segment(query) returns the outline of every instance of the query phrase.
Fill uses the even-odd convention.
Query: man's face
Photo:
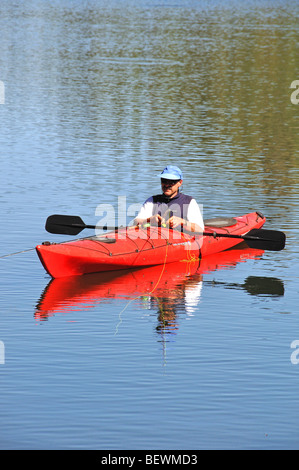
[[[179,188],[182,184],[182,180],[175,180],[163,179],[162,177],[161,182],[161,187],[164,195],[170,198],[171,198],[177,195]]]

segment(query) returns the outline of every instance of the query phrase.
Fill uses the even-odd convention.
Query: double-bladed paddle
[[[278,251],[284,249],[285,245],[286,237],[283,232],[274,230],[257,229],[253,229],[243,235],[239,235],[224,233],[212,232],[194,233],[194,234],[206,236],[211,236],[215,238],[232,238],[246,241],[246,242],[249,247],[263,250]],[[110,227],[104,226],[86,225],[80,216],[60,215],[55,214],[48,217],[45,226],[46,230],[50,233],[58,234],[75,235],[79,234],[82,230],[87,229],[118,230],[121,227]]]

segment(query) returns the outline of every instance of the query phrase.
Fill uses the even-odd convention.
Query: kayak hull
[[[92,273],[161,265],[181,261],[189,261],[194,260],[227,250],[242,242],[242,239],[226,238],[206,236],[194,236],[165,228],[152,227],[144,229],[137,227],[128,227],[99,236],[84,238],[62,243],[55,244],[46,242],[36,247],[37,253],[43,266],[50,276],[54,278]],[[255,228],[261,228],[265,222],[265,217],[255,212],[232,219],[233,225],[215,228],[215,226],[205,225],[205,231],[237,235],[244,235],[249,231]]]

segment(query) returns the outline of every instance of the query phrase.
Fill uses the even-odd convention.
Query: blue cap
[[[162,171],[162,172],[159,176],[160,178],[172,180],[181,180],[183,179],[183,175],[181,170],[177,166],[169,165]]]

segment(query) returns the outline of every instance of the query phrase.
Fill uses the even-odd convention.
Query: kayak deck
[[[36,247],[37,253],[46,271],[54,278],[106,271],[152,266],[181,261],[189,261],[227,250],[242,242],[240,239],[195,235],[183,233],[166,228],[156,227],[143,228],[139,227],[129,227],[120,229],[98,236],[94,236],[56,244],[47,242]],[[225,233],[235,235],[244,235],[249,231],[263,226],[266,219],[262,214],[256,212],[222,221],[215,219],[206,222],[211,225],[205,225],[205,232],[214,233],[217,226],[217,233]]]

